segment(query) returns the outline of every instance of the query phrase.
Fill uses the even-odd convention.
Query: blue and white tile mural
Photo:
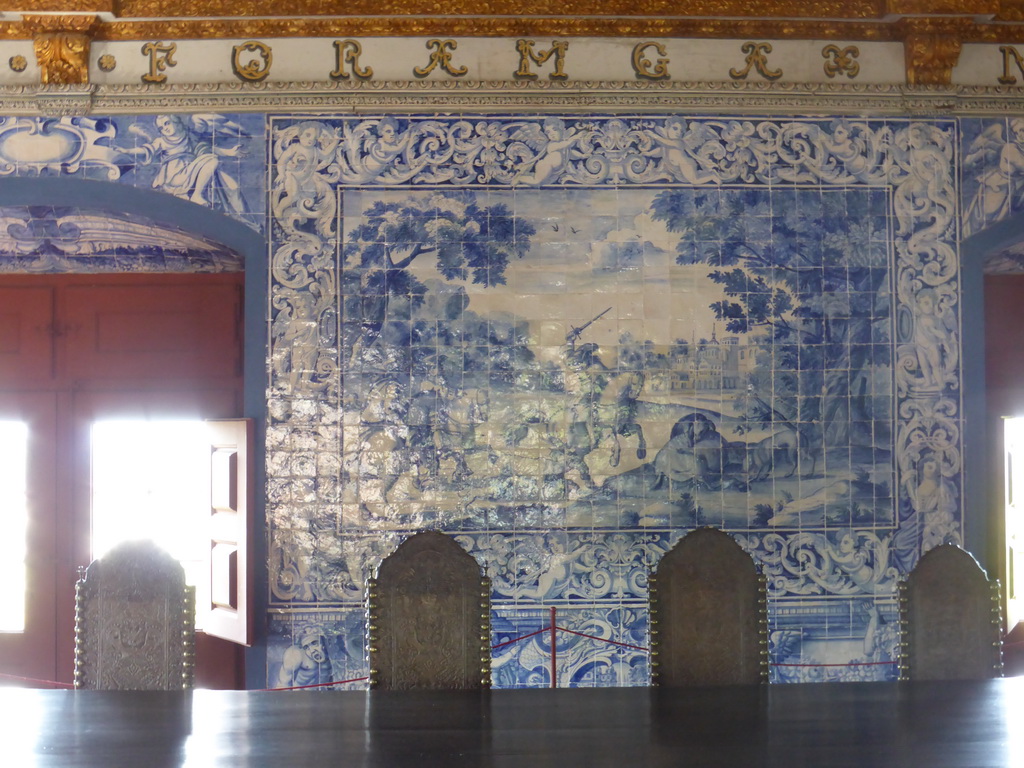
[[[690,529],[709,524],[729,531],[768,576],[772,673],[774,681],[879,679],[895,676],[896,582],[928,547],[962,538],[961,315],[957,239],[1021,211],[1024,127],[1010,119],[913,121],[637,116],[288,117],[251,114],[91,118],[0,118],[0,176],[68,176],[154,189],[222,212],[268,234],[269,314],[247,323],[269,323],[266,448],[269,597],[268,687],[334,682],[366,685],[364,585],[381,559],[414,529],[441,528],[478,559],[492,581],[493,679],[497,687],[549,685],[549,608],[558,611],[559,637],[558,685],[645,685],[649,682],[647,584],[657,561]],[[0,271],[211,270],[239,268],[218,245],[135,216],[53,205],[0,208]]]
[[[66,117],[58,118],[0,117],[0,177],[62,177],[102,181],[158,191],[222,212],[261,232],[265,225],[265,117],[260,115],[224,116],[205,114],[197,115],[128,116],[111,118]],[[0,273],[221,272],[242,270],[242,257],[220,244],[143,215],[112,211],[100,193],[88,205],[11,205],[0,207]]]
[[[546,627],[553,605],[566,632],[558,672],[561,685],[647,685],[647,578],[663,553],[694,526],[714,525],[732,532],[769,578],[774,680],[877,679],[895,675],[895,584],[924,550],[961,537],[961,409],[955,124],[951,121],[768,120],[653,117],[271,118],[271,327],[267,463],[272,635],[268,682],[281,680],[285,650],[312,636],[346,648],[335,681],[367,674],[357,663],[365,580],[378,562],[414,529],[449,531],[483,565],[493,582],[495,686],[549,685],[547,636],[507,642]]]
[[[962,145],[962,229],[964,236],[975,235],[991,225],[1006,221],[1024,212],[1024,117],[996,119],[961,119]],[[1004,249],[987,254],[984,268],[985,274],[1019,274],[1024,272],[1024,250],[1019,242]]]
[[[1024,209],[1024,118],[1017,117],[997,120],[970,119],[962,121],[964,155],[962,161],[964,174],[963,191],[963,229],[965,237],[971,235]]]
[[[0,251],[6,256],[0,260],[0,273],[40,274],[153,272],[206,273],[243,271],[242,255],[220,244],[178,228],[156,223],[148,217],[117,212],[97,206],[10,205],[0,207]]]
[[[152,116],[34,118],[30,117],[0,117],[0,178],[7,176],[51,177],[64,176],[118,183],[156,190],[223,212],[261,231],[265,221],[265,115],[251,115],[169,114]]]

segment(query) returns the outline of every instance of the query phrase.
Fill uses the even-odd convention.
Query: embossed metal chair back
[[[411,536],[380,564],[376,578],[370,580],[368,590],[370,687],[384,689],[480,689],[490,685],[490,581],[482,575],[478,563],[452,538],[439,532],[427,531]]]
[[[909,575],[899,586],[901,629],[900,679],[921,680],[980,679],[1002,676],[1000,592],[998,581],[990,580],[972,555],[955,545],[945,544],[934,548],[923,555]]]
[[[762,683],[768,680],[766,586],[753,560],[727,533],[711,528],[701,528],[688,533],[660,561],[650,586],[652,677],[655,685],[670,687],[707,686]]]
[[[103,557],[91,563],[76,588],[75,688],[117,690],[179,690],[191,687],[193,682],[195,589],[186,585],[183,566],[150,541],[133,541],[118,545]]]

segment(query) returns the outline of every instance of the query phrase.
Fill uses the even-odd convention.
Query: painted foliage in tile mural
[[[547,635],[507,642],[547,626],[551,605],[558,609],[559,639],[560,685],[647,685],[647,578],[663,553],[691,528],[709,524],[731,532],[769,578],[773,680],[874,679],[895,675],[895,580],[935,543],[960,540],[961,427],[954,123],[934,122],[575,116],[574,117],[271,118],[271,333],[267,449],[271,621],[268,684],[292,685],[365,676],[364,587],[375,566],[411,531],[431,527],[449,532],[479,561],[493,581],[494,683],[498,688],[549,684]]]

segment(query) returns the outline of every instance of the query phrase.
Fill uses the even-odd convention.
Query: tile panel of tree
[[[646,578],[659,556],[694,526],[712,525],[732,532],[769,578],[773,663],[776,680],[882,678],[893,672],[894,618],[893,586],[925,549],[960,536],[961,435],[954,123],[584,116],[455,118],[273,119],[270,124],[272,239],[268,483],[275,657],[313,632],[358,658],[355,641],[330,639],[356,630],[366,576],[408,531],[435,527],[456,536],[492,577],[495,644],[545,627],[548,606],[558,606],[561,625],[623,646],[565,633],[561,685],[645,685]],[[547,637],[495,649],[495,686],[547,685]],[[317,611],[340,616],[317,625]]]

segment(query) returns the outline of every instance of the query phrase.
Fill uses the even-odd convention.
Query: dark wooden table
[[[158,768],[165,766],[211,766],[297,768],[308,766],[492,766],[499,767],[672,766],[853,768],[1011,768],[1024,765],[1024,677],[972,683],[861,683],[680,690],[636,688],[496,691],[480,694],[448,692],[248,692],[196,691],[192,693],[52,691],[0,688],[0,764],[9,768],[49,767]]]

